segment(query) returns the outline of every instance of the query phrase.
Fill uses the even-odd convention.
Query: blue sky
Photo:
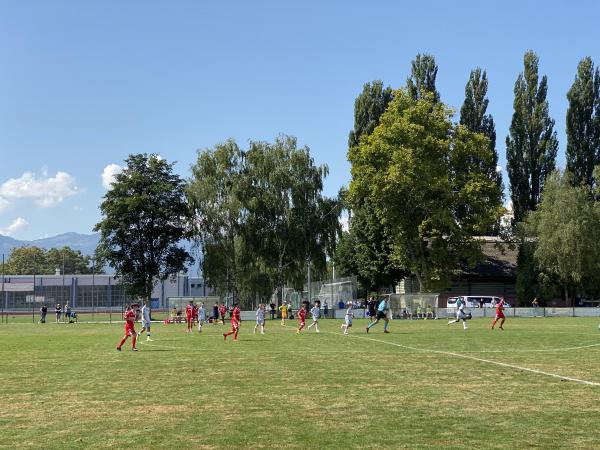
[[[600,43],[597,24],[600,8],[593,1],[522,1],[484,2],[468,1],[392,2],[178,1],[0,1],[0,232],[25,240],[71,231],[89,233],[100,217],[98,207],[105,190],[100,176],[108,165],[121,163],[129,153],[154,152],[177,164],[177,171],[186,178],[197,151],[233,136],[242,146],[250,139],[272,139],[279,133],[291,134],[310,147],[317,162],[330,165],[325,193],[332,196],[350,179],[346,157],[348,133],[353,124],[353,102],[365,82],[380,79],[396,88],[404,85],[413,57],[420,52],[433,53],[439,66],[437,85],[443,101],[459,110],[470,69],[479,66],[488,71],[490,107],[497,126],[500,165],[505,166],[504,142],[511,119],[514,81],[522,68],[523,53],[530,48],[539,54],[541,73],[548,75],[550,109],[560,140],[559,165],[564,166],[566,95],[580,59],[588,55],[600,62]]]

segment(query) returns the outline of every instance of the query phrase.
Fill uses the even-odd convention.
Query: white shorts
[[[145,328],[146,330],[150,330],[151,324],[151,322],[149,321],[142,320],[142,328]]]
[[[312,319],[313,322],[318,322],[319,318],[317,315],[317,317],[313,316]]]
[[[352,317],[348,316],[345,316],[345,323],[348,325],[352,325]]]
[[[262,326],[263,324],[264,326],[265,321],[264,319],[260,320],[262,319],[257,319],[256,321],[256,325]]]
[[[458,321],[459,320],[464,320],[466,317],[466,313],[465,313],[462,311],[458,310],[456,316]]]

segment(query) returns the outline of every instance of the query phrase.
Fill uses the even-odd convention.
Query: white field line
[[[530,368],[520,366],[476,357],[474,356],[452,352],[419,348],[414,347],[377,339],[364,337],[360,336],[352,335],[353,338],[367,340],[399,347],[415,351],[430,352],[450,356],[473,360],[486,363],[500,366],[547,376],[555,378],[593,386],[600,386],[600,382],[589,381],[561,375]],[[330,333],[333,334],[340,335],[337,333]]]
[[[491,350],[469,351],[460,351],[463,353],[519,353],[542,352],[556,352],[565,351],[576,350],[600,346],[600,342],[595,344],[592,344],[580,346],[562,348],[544,349],[526,349],[504,350]]]

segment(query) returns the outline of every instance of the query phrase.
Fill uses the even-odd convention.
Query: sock
[[[369,329],[373,327],[376,323],[377,322],[371,322],[368,326],[367,328]]]
[[[238,332],[237,328],[234,333],[234,340],[237,340]]]
[[[384,322],[384,331],[386,331],[388,327],[389,322],[388,324],[388,322]]]
[[[117,348],[121,348],[126,341],[127,337],[124,337],[120,342],[117,347]]]
[[[463,321],[463,329],[467,329],[467,325],[465,321]]]
[[[147,334],[147,338],[149,341],[150,337],[150,332],[148,332]]]
[[[316,332],[319,332],[318,324],[315,325]]]
[[[135,348],[136,346],[136,342],[137,338],[135,334],[132,337],[132,348]]]

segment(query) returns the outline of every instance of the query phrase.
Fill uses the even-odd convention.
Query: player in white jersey
[[[352,325],[352,321],[354,316],[353,310],[353,306],[352,302],[347,302],[347,307],[348,305],[345,315],[345,323],[340,326],[344,330],[344,334],[347,335],[348,333],[348,329],[353,326]]]
[[[256,329],[260,326],[261,330],[261,334],[266,334],[264,333],[265,323],[265,304],[260,303],[258,308],[256,312],[256,323],[254,329],[253,334],[256,334]]]
[[[142,329],[137,333],[138,337],[142,335],[144,331],[146,331],[147,337],[147,341],[152,341],[151,336],[150,338],[151,332],[151,321],[150,308],[148,304],[148,299],[144,299],[144,304],[141,310],[142,325]]]
[[[206,312],[205,308],[204,303],[200,303],[199,307],[198,308],[198,332],[202,332],[202,328],[203,324],[206,320]]]
[[[319,333],[318,322],[318,320],[320,316],[320,301],[317,300],[314,304],[313,308],[310,310],[312,318],[312,322],[310,326],[306,329],[308,330],[314,326],[317,333]]]
[[[461,321],[462,319],[463,325],[463,329],[465,330],[468,328],[466,322],[470,317],[470,312],[468,315],[465,311],[465,301],[458,297],[457,302],[457,306],[456,319],[448,322],[448,325],[456,323]]]

